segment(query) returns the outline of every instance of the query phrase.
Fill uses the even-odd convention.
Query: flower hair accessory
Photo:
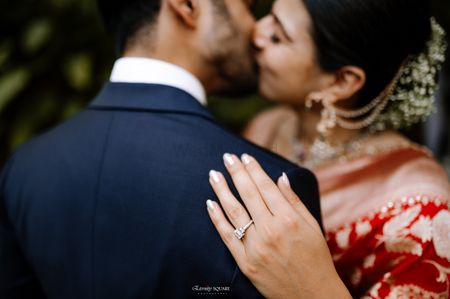
[[[405,128],[422,121],[425,121],[430,114],[434,112],[434,97],[437,87],[437,76],[445,59],[445,52],[447,48],[444,29],[438,24],[434,18],[431,18],[431,37],[426,46],[425,50],[416,56],[411,57],[405,65],[400,70],[401,74],[395,87],[390,95],[388,95],[388,102],[385,109],[373,121],[369,128],[376,131],[388,128],[400,129]]]
[[[434,111],[434,96],[437,86],[437,76],[445,59],[445,53],[447,46],[444,29],[431,17],[431,36],[426,45],[425,50],[415,56],[408,57],[402,64],[395,76],[384,90],[366,106],[353,110],[342,109],[322,99],[312,101],[322,101],[323,107],[321,118],[317,128],[321,135],[326,136],[329,131],[337,125],[345,129],[356,130],[367,128],[372,132],[383,130],[387,128],[402,129],[424,120]],[[305,106],[310,107],[313,103],[307,102]]]

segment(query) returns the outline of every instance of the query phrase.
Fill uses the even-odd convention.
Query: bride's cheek
[[[268,68],[274,73],[280,74],[284,67],[285,62],[285,58],[283,56],[283,52],[279,50],[281,49],[275,48],[274,48],[266,52],[267,53],[266,58],[268,62]]]

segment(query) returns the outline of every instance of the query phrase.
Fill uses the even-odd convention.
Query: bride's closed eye
[[[278,44],[282,42],[286,42],[287,40],[286,36],[281,28],[281,26],[274,21],[272,26],[274,27],[270,29],[272,30],[272,32],[269,37],[270,37],[270,41],[274,44]]]
[[[275,33],[273,34],[272,34],[270,38],[272,43],[277,44],[282,41],[281,40]]]
[[[287,42],[291,40],[286,33],[284,29],[278,19],[273,13],[272,16],[273,20],[272,24],[273,28],[272,27],[273,32],[270,36],[270,41],[274,44],[278,44],[282,42]]]

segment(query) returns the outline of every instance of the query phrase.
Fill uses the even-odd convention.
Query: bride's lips
[[[265,68],[265,64],[263,59],[260,53],[255,53],[254,57],[255,63],[258,67],[259,71],[260,71]]]
[[[254,73],[259,74],[260,65],[259,64],[258,59],[258,55],[257,51],[253,48],[251,48],[250,51],[250,55],[252,62],[252,68],[254,72]]]
[[[258,77],[260,80],[260,82],[262,78],[266,77],[267,73],[267,70],[263,62],[259,59],[257,60],[256,61],[255,66],[257,70]]]

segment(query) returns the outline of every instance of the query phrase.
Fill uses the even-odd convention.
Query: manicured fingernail
[[[223,158],[225,162],[228,166],[232,166],[236,163],[235,162],[232,155],[228,153],[224,154]]]
[[[215,170],[211,170],[209,173],[210,177],[214,182],[215,183],[219,183],[220,181],[219,175],[218,174]]]
[[[215,211],[215,205],[213,201],[208,199],[206,202],[207,206],[207,208],[211,210],[211,211]]]
[[[246,165],[247,165],[251,163],[251,158],[248,154],[244,154],[241,156],[242,162]]]
[[[282,179],[286,186],[290,187],[290,182],[288,177],[285,172],[283,172],[282,177]]]

